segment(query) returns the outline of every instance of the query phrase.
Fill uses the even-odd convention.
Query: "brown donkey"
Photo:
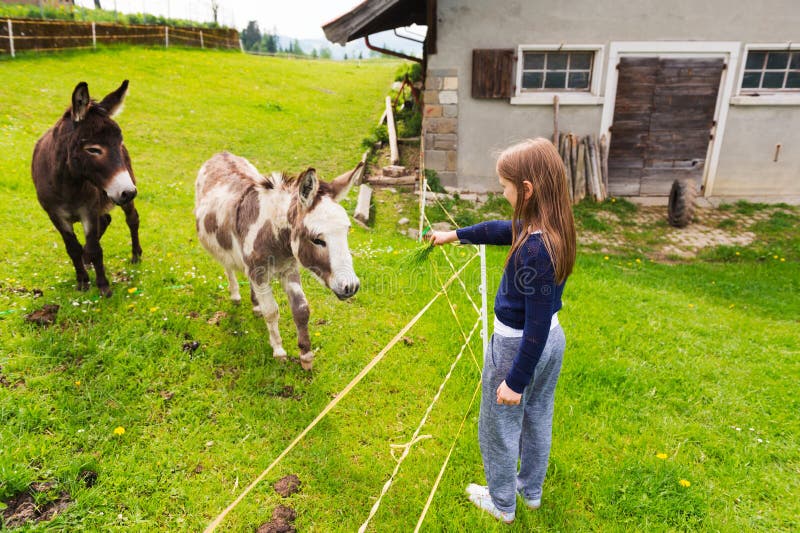
[[[278,306],[272,294],[271,279],[278,277],[287,295],[297,331],[301,365],[307,370],[312,369],[313,357],[308,330],[309,308],[301,283],[298,267],[302,265],[342,300],[352,297],[359,290],[359,281],[354,271],[347,236],[351,224],[346,211],[338,204],[362,170],[362,164],[328,183],[318,179],[314,169],[308,169],[295,180],[289,180],[279,173],[263,176],[246,159],[224,152],[214,156],[201,167],[196,181],[195,214],[199,241],[225,269],[229,283],[230,297],[237,303],[241,300],[236,272],[244,271],[250,282],[251,298],[255,311],[264,316],[274,357],[284,361],[286,357],[278,327]]]
[[[84,291],[89,289],[89,276],[83,263],[92,264],[96,273],[96,283],[101,294],[108,297],[112,294],[105,272],[100,240],[111,221],[110,211],[115,204],[122,207],[131,233],[132,249],[132,262],[137,263],[142,253],[138,237],[139,217],[132,201],[137,193],[130,157],[123,143],[121,129],[112,118],[121,110],[128,85],[127,79],[120,87],[99,102],[90,99],[87,84],[81,81],[72,93],[72,104],[54,126],[39,139],[33,152],[32,175],[39,202],[62,237],[76,272],[78,289]],[[82,222],[85,238],[85,247],[81,246],[73,230],[75,222]]]

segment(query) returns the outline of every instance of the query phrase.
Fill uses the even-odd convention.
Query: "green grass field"
[[[38,482],[55,483],[35,496],[41,506],[67,492],[74,501],[51,521],[24,525],[22,530],[200,531],[251,482],[433,296],[450,270],[439,249],[421,269],[410,269],[404,259],[417,245],[396,231],[398,216],[418,217],[414,196],[383,191],[376,198],[374,228],[353,227],[350,243],[362,287],[356,298],[344,303],[307,276],[303,276],[312,311],[311,334],[317,357],[311,375],[294,362],[273,362],[263,320],[229,302],[222,269],[197,245],[191,211],[196,170],[213,153],[226,149],[250,159],[259,169],[298,172],[312,164],[326,178],[352,168],[361,154],[361,140],[373,130],[398,62],[334,63],[258,58],[235,53],[188,50],[121,49],[0,61],[0,196],[0,503]],[[454,452],[421,530],[428,531],[788,531],[800,528],[800,401],[798,397],[800,317],[800,217],[791,209],[763,224],[752,247],[711,250],[699,260],[658,263],[644,258],[652,233],[618,255],[586,247],[567,286],[560,318],[569,341],[556,402],[553,449],[542,510],[519,509],[514,526],[502,526],[473,508],[462,493],[469,482],[484,482],[477,440],[477,405],[466,411],[480,376],[470,350],[461,358],[420,434],[431,436],[415,444],[369,527],[369,531],[412,531],[446,455],[455,441]],[[447,302],[442,297],[374,369],[227,517],[221,531],[252,531],[268,520],[279,503],[294,508],[299,531],[354,531],[364,521],[395,465],[390,445],[408,443],[463,343]],[[138,178],[143,263],[130,265],[128,232],[119,209],[102,242],[115,296],[100,300],[96,288],[79,294],[62,241],[37,203],[28,170],[33,143],[62,113],[77,82],[85,79],[96,98],[114,89],[126,78],[132,82],[125,109],[119,118]],[[24,315],[47,302],[61,305],[56,325],[45,329],[25,322]],[[449,293],[464,328],[469,330],[477,317],[460,286]],[[278,290],[284,344],[296,361],[295,335],[284,296]],[[506,250],[488,249],[490,295],[496,290]],[[300,476],[301,491],[284,499],[271,486],[288,473]],[[619,206],[580,206],[578,220],[592,220],[600,210],[619,211]],[[463,278],[474,298],[480,273],[474,260]],[[471,258],[471,247],[447,249],[457,267]],[[182,347],[193,340],[201,344],[194,353]],[[96,483],[86,483],[86,471],[97,473]],[[479,361],[480,340],[471,343]],[[343,203],[353,209],[355,193]]]

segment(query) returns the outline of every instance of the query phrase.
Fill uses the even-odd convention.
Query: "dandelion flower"
[[[739,256],[741,254],[739,253],[741,252],[737,251],[736,250],[735,255]]]
[[[657,453],[656,456],[657,458],[662,459],[662,460],[667,458],[667,454],[665,453]]]
[[[616,202],[616,198],[611,198],[611,202],[614,203]]]
[[[773,255],[773,259],[779,259],[779,256],[777,255]]]
[[[688,304],[689,309],[690,308],[694,308],[694,304]]]
[[[114,434],[117,435],[122,435],[125,433],[125,429],[121,426],[117,426],[113,431]]]
[[[732,309],[735,307],[735,304],[730,304],[729,308]]]
[[[76,387],[78,387],[82,384],[81,383],[78,379],[78,381],[74,381],[76,382],[74,383]]]
[[[604,256],[604,260],[609,260],[609,256]]]
[[[780,260],[781,262],[785,262],[785,258],[781,258]]]
[[[641,263],[641,259],[638,258],[634,261],[637,263]]]
[[[690,481],[689,481],[685,479],[681,479],[679,482],[680,485],[684,487],[688,487],[691,485]]]
[[[322,334],[319,332],[315,332],[315,336],[319,336]]]
[[[130,294],[132,294],[136,292],[137,290],[137,288],[135,287],[130,287],[127,292]]]
[[[158,307],[151,307],[150,310],[150,312],[154,312],[158,310]]]

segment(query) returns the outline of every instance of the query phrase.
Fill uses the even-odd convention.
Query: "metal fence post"
[[[487,270],[486,249],[486,245],[480,245],[479,248],[480,256],[481,278],[480,290],[481,294],[481,318],[482,324],[481,335],[483,344],[484,355],[487,351],[489,338],[488,333],[488,316],[487,293],[488,288],[487,283]]]
[[[169,46],[169,27],[167,26],[165,26],[165,48],[168,48]]]
[[[96,49],[96,27],[95,22],[92,22],[91,27],[92,31],[92,35],[93,49]]]
[[[204,46],[203,33],[201,29],[199,32],[199,35],[201,47],[202,48],[204,49]]]
[[[13,35],[12,22],[10,19],[7,19],[8,36],[10,45],[10,53],[12,58],[16,57],[15,56],[15,52]]]

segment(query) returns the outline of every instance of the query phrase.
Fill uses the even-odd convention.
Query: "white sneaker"
[[[507,524],[513,523],[515,519],[515,512],[504,512],[498,509],[493,502],[487,486],[483,486],[475,484],[468,484],[466,491],[470,501],[479,508],[487,512],[495,518],[502,521]]]
[[[524,495],[521,489],[518,484],[517,488],[517,492],[523,500],[526,506],[530,509],[535,510],[541,508],[541,498],[535,499],[527,499]]]

